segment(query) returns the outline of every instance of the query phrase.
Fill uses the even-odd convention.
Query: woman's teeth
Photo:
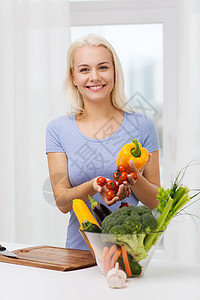
[[[100,85],[102,86],[90,86],[89,89],[93,90],[97,90],[102,88],[104,85]]]

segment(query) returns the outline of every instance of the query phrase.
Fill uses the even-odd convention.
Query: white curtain
[[[191,160],[194,165],[187,169],[183,182],[186,185],[191,189],[200,188],[200,4],[199,0],[180,0],[178,13],[179,21],[179,32],[178,36],[179,52],[179,99],[178,124],[179,124],[177,140],[177,169],[184,167]],[[196,215],[200,217],[200,196],[198,196],[199,201],[188,207],[186,211],[189,215],[184,214],[180,217],[175,218],[168,229],[164,240],[166,256],[173,259],[200,263],[200,218],[193,216]]]
[[[70,39],[70,16],[68,0],[7,0],[0,2],[0,135],[1,139],[0,154],[0,240],[33,244],[59,245],[64,246],[68,216],[61,214],[54,204],[52,195],[49,191],[48,169],[45,151],[45,132],[48,122],[56,116],[64,114],[66,109],[63,88],[66,65],[66,54]]]

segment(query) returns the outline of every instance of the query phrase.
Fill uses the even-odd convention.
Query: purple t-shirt
[[[109,120],[94,134],[94,138],[90,138],[83,134],[78,127],[74,116],[70,117],[67,115],[58,117],[50,122],[47,127],[46,138],[46,152],[65,152],[68,158],[68,169],[69,179],[72,187],[75,187],[98,176],[102,176],[112,179],[112,175],[116,170],[116,157],[123,145],[131,142],[133,138],[136,138],[150,153],[159,149],[158,138],[154,123],[150,118],[143,114],[135,112],[129,113],[124,112],[124,119],[119,129],[113,133],[112,128],[113,122],[119,122],[115,119],[113,117]],[[69,224],[67,232],[66,248],[89,250],[78,230],[79,223],[73,211],[70,211],[70,215]],[[130,204],[135,206],[138,204],[138,200],[132,192],[127,200]],[[104,204],[105,204],[103,200],[98,193],[94,197],[95,200]],[[108,208],[112,211],[116,210],[119,206],[119,202]],[[89,199],[86,203],[91,211]],[[74,198],[76,197],[74,193]]]

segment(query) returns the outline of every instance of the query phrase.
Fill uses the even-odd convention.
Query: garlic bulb
[[[125,286],[125,283],[127,278],[126,273],[122,270],[119,269],[119,264],[120,263],[116,262],[115,267],[108,272],[107,275],[107,283],[110,288],[121,288]]]

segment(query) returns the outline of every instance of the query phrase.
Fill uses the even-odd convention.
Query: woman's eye
[[[100,69],[107,69],[109,67],[105,66],[101,66]]]
[[[84,68],[80,69],[80,72],[87,72],[89,70],[87,68]]]

